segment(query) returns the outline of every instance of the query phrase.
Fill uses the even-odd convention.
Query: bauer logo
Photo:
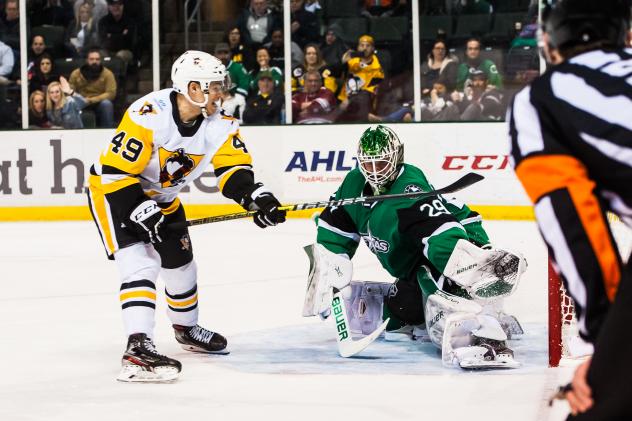
[[[346,172],[351,170],[357,166],[357,160],[349,151],[339,150],[317,151],[294,151],[285,169],[285,172],[307,172],[328,171],[326,172],[337,171]]]
[[[349,337],[342,306],[343,304],[339,297],[335,296],[332,301],[332,308],[335,319],[335,321],[340,341],[346,339]]]

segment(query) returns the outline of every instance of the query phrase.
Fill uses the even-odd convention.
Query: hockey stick
[[[456,192],[482,180],[485,177],[476,173],[468,173],[454,182],[442,188],[425,192],[422,191],[396,194],[372,196],[365,196],[333,200],[280,206],[278,210],[293,211],[322,208],[333,206],[342,206],[360,203],[370,203],[382,201],[390,199],[411,198],[423,198],[436,195]],[[205,224],[250,217],[254,215],[257,211],[245,211],[243,212],[214,216],[173,223],[168,226],[172,229],[179,229],[190,226]]]
[[[377,329],[370,334],[356,341],[352,340],[351,332],[349,328],[349,323],[342,294],[335,286],[333,289],[332,310],[337,332],[337,336],[338,352],[343,358],[347,358],[357,354],[363,350],[376,339],[385,329],[390,319],[386,319]]]

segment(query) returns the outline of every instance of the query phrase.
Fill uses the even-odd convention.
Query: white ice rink
[[[0,265],[2,277],[0,301],[0,362],[0,420],[94,421],[227,420],[460,420],[544,421],[565,419],[566,404],[560,403],[549,409],[546,401],[556,386],[570,377],[570,369],[547,369],[546,310],[546,252],[532,222],[486,222],[486,227],[495,245],[522,251],[530,265],[515,296],[505,306],[521,320],[527,335],[511,344],[524,367],[514,371],[466,372],[442,367],[437,352],[430,344],[375,342],[356,359],[338,358],[331,321],[301,318],[302,302],[309,262],[301,247],[314,241],[315,231],[312,220],[291,220],[277,228],[261,230],[250,221],[233,221],[193,227],[191,235],[199,271],[200,324],[227,335],[232,353],[227,356],[205,356],[183,352],[175,341],[166,315],[163,294],[158,297],[156,343],[159,351],[183,362],[183,373],[175,384],[125,384],[115,381],[125,343],[118,299],[119,283],[115,265],[105,257],[95,226],[90,222],[28,223],[0,223]],[[379,281],[389,279],[363,245],[355,260],[355,279]]]

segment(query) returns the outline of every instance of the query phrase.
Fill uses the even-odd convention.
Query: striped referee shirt
[[[508,121],[512,164],[535,208],[536,219],[553,261],[575,303],[581,337],[594,342],[617,290],[622,272],[622,263],[606,218],[606,210],[617,214],[628,226],[632,226],[632,49],[596,50],[578,55],[552,68],[516,95],[508,112]]]

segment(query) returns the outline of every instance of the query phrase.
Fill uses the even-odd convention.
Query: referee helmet
[[[550,47],[560,49],[569,48],[578,45],[600,42],[605,46],[621,47],[625,45],[626,35],[630,28],[632,0],[557,0],[553,5],[547,4],[542,13],[543,32],[548,34]]]

